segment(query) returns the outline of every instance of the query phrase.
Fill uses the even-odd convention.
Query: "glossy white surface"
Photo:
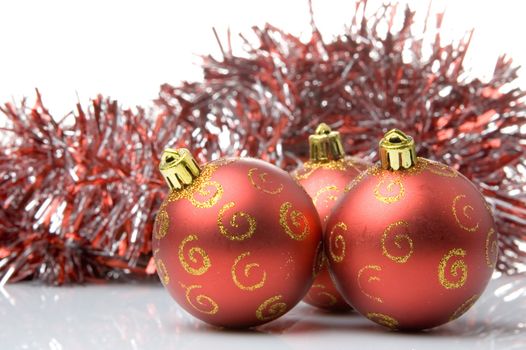
[[[176,305],[159,284],[123,284],[95,285],[53,288],[30,283],[11,284],[0,290],[0,350],[25,349],[77,350],[86,349],[149,349],[153,350],[214,349],[242,350],[271,349],[328,349],[390,349],[526,349],[526,277],[515,276],[493,280],[483,296],[467,314],[452,323],[428,332],[414,333],[389,332],[355,313],[340,315],[325,314],[304,304],[299,305],[285,316],[256,330],[246,331],[226,331],[211,327],[193,318]]]

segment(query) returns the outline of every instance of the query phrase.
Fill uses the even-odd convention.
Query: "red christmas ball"
[[[335,205],[341,196],[346,185],[363,171],[367,169],[371,164],[357,158],[345,157],[343,151],[339,133],[330,129],[327,124],[323,123],[317,127],[315,134],[309,136],[310,160],[294,172],[293,175],[311,197],[324,227]],[[313,306],[329,311],[341,312],[352,309],[340,295],[331,279],[326,258],[323,253],[318,273],[311,288],[303,301]]]
[[[492,274],[498,254],[497,233],[491,213],[483,197],[471,182],[459,173],[443,164],[420,158],[416,159],[412,138],[397,130],[391,130],[380,143],[382,164],[370,168],[349,185],[346,194],[338,204],[328,222],[325,244],[331,270],[339,291],[356,310],[375,322],[394,329],[415,330],[432,328],[457,318],[470,308],[482,293]]]
[[[284,171],[264,161],[253,159],[229,159],[211,162],[200,169],[187,150],[167,150],[163,155],[160,167],[168,183],[174,188],[161,206],[155,222],[153,245],[154,256],[161,281],[172,296],[184,309],[196,317],[210,324],[227,327],[251,327],[271,321],[284,314],[299,302],[307,292],[312,283],[317,251],[321,251],[321,226],[316,210],[305,191]]]
[[[308,304],[330,312],[344,312],[352,310],[351,306],[347,303],[338,291],[335,286],[328,269],[327,259],[324,254],[320,257],[323,259],[320,265],[319,272],[317,273],[314,281],[303,301]]]

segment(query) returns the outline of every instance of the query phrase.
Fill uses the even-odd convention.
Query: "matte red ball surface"
[[[315,278],[315,280],[306,296],[304,297],[303,301],[311,305],[330,312],[344,312],[352,310],[351,306],[347,303],[337,290],[331,278],[325,256],[323,256],[324,262],[321,264],[320,269]]]
[[[431,328],[445,323],[458,317],[468,310],[482,293],[492,274],[498,254],[497,235],[491,213],[482,196],[472,183],[459,173],[445,165],[419,158],[415,167],[402,171],[387,171],[375,165],[349,185],[348,192],[337,205],[328,223],[325,244],[331,272],[342,295],[355,309],[375,322],[394,329],[414,330]]]
[[[156,220],[153,243],[154,255],[161,280],[174,299],[186,310],[197,318],[214,325],[228,327],[251,327],[268,322],[286,313],[304,297],[312,283],[317,252],[321,251],[321,226],[316,210],[307,194],[286,172],[266,162],[249,158],[223,160],[210,163],[203,167],[202,172],[192,185],[182,191],[172,191],[161,207]]]
[[[348,157],[341,160],[335,160],[327,162],[306,162],[303,167],[295,171],[293,175],[305,189],[312,198],[324,227],[333,209],[337,202],[343,194],[344,188],[363,171],[367,169],[371,164],[357,158]],[[330,311],[340,312],[352,309],[344,300],[336,289],[328,271],[328,265],[325,257],[323,257],[321,266],[313,284],[304,300],[308,304]]]

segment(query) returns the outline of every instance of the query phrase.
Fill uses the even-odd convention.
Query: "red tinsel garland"
[[[28,111],[23,100],[19,108],[7,103],[1,110],[11,120],[12,126],[8,131],[16,136],[11,143],[0,155],[1,200],[0,223],[0,272],[4,278],[14,281],[30,277],[54,284],[120,277],[123,272],[144,272],[151,255],[151,234],[153,223],[151,219],[159,205],[164,188],[156,167],[163,140],[153,135],[152,120],[146,117],[144,110],[132,111],[119,109],[117,102],[97,97],[86,111],[78,106],[72,122],[67,119],[57,122],[50,116],[37,91],[37,100],[34,107]]]
[[[111,278],[154,270],[149,264],[151,225],[155,211],[165,189],[157,172],[158,154],[164,146],[187,146],[203,161],[229,154],[261,157],[288,169],[294,168],[307,155],[306,138],[322,120],[342,132],[348,153],[375,160],[378,139],[390,128],[397,127],[416,137],[420,155],[452,165],[477,184],[493,208],[499,229],[501,254],[498,269],[510,273],[524,271],[526,264],[526,196],[524,190],[526,183],[526,108],[523,90],[506,88],[516,77],[516,69],[505,56],[498,59],[492,79],[488,82],[464,79],[463,59],[468,49],[470,34],[457,45],[441,43],[439,34],[432,40],[430,55],[423,57],[424,42],[413,33],[414,12],[405,9],[401,30],[391,27],[397,15],[396,5],[385,5],[369,18],[362,14],[365,1],[359,1],[346,33],[328,42],[324,41],[315,27],[308,43],[269,25],[254,29],[258,42],[253,46],[245,39],[246,55],[236,57],[228,47],[221,59],[203,58],[204,81],[176,86],[164,85],[153,109],[133,111],[119,109],[116,103],[99,97],[85,113],[79,106],[72,123],[53,121],[38,98],[36,106],[28,112],[23,102],[18,108],[8,104],[1,110],[11,119],[12,142],[0,153],[0,275],[13,280],[31,277],[58,284],[96,278]],[[437,15],[437,29],[440,33],[442,15]],[[379,28],[387,23],[388,33],[383,35]]]

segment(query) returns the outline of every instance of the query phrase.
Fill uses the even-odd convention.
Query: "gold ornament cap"
[[[198,177],[201,171],[199,166],[191,154],[188,149],[182,148],[178,149],[166,148],[161,155],[161,161],[159,165],[159,169],[163,177],[171,190],[177,190],[189,185]]]
[[[311,162],[326,162],[332,160],[338,160],[345,156],[339,132],[330,130],[332,129],[326,123],[320,123],[316,129],[315,134],[309,135],[310,159]]]
[[[379,143],[379,150],[381,166],[384,169],[392,170],[407,169],[415,165],[417,160],[416,155],[416,150],[414,141],[412,137],[407,135],[398,129],[392,129],[386,133]]]

